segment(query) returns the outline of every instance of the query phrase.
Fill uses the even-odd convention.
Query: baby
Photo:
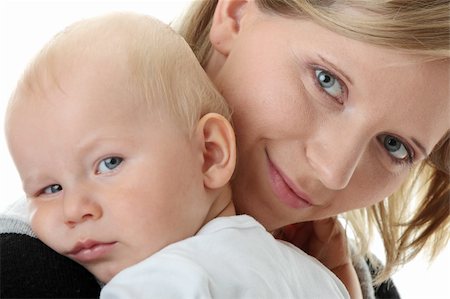
[[[50,41],[32,62],[19,82],[9,106],[6,124],[7,141],[29,201],[31,225],[38,237],[55,251],[81,264],[106,284],[101,293],[102,298],[205,298],[348,298],[345,287],[332,273],[318,262],[290,244],[278,241],[250,216],[235,214],[229,182],[235,167],[236,152],[234,133],[229,121],[230,112],[222,97],[214,88],[187,44],[165,24],[146,16],[124,13],[117,13],[76,23]]]

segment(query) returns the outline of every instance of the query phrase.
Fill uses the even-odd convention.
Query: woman
[[[234,119],[239,150],[239,160],[233,186],[238,212],[251,214],[271,230],[317,257],[332,270],[350,273],[349,288],[355,286],[342,234],[332,217],[351,210],[346,216],[356,234],[361,257],[367,253],[367,237],[375,227],[380,229],[386,246],[386,266],[378,277],[380,282],[397,267],[405,263],[424,248],[429,247],[435,255],[448,239],[448,177],[449,125],[447,116],[449,112],[448,61],[449,16],[448,1],[416,1],[415,6],[409,1],[376,1],[341,1],[266,1],[206,1],[195,3],[180,30],[191,45],[208,74],[234,110]],[[411,202],[411,192],[425,183],[416,202]],[[374,296],[366,289],[365,296]],[[394,192],[390,199],[382,200]]]
[[[210,77],[233,109],[237,136],[239,161],[233,187],[238,212],[251,214],[272,231],[293,223],[317,220],[353,210],[345,215],[356,233],[361,254],[367,255],[367,238],[375,227],[381,232],[386,250],[386,267],[378,276],[378,281],[385,279],[394,269],[410,260],[426,247],[435,256],[448,240],[449,225],[449,85],[449,1],[222,1],[197,2],[187,16],[181,30]],[[302,242],[291,238],[300,235],[290,226],[287,239],[296,243]],[[318,257],[332,268],[333,261]],[[413,195],[417,190],[421,190],[414,203]]]

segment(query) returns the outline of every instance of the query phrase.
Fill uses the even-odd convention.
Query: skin
[[[167,245],[194,235],[202,225],[214,217],[234,214],[230,193],[225,185],[232,173],[234,166],[234,139],[228,122],[218,115],[209,114],[200,121],[198,129],[191,140],[178,123],[166,113],[160,112],[156,115],[137,104],[140,100],[131,98],[127,88],[123,88],[127,73],[119,63],[112,64],[113,58],[103,54],[100,59],[82,63],[83,67],[70,69],[65,66],[67,76],[61,75],[58,81],[60,89],[50,81],[43,84],[45,93],[31,92],[25,87],[19,88],[7,126],[7,133],[11,152],[23,181],[25,191],[30,201],[32,227],[40,239],[56,251],[80,263],[102,281],[107,282],[119,271],[140,261]],[[213,139],[215,131],[208,131],[205,119],[223,132],[228,130],[231,149],[230,163],[225,172],[213,173],[216,162],[213,158],[205,164],[203,135],[197,133],[206,131],[211,139],[207,140],[215,150],[220,149]],[[73,251],[79,243],[89,247],[93,241],[97,246],[93,250],[101,253],[93,255],[88,249],[77,254]],[[218,151],[219,156],[228,156]],[[206,153],[212,157],[216,153]]]
[[[252,1],[219,1],[210,35],[213,46],[213,53],[206,67],[207,73],[232,107],[237,139],[239,161],[232,186],[235,204],[238,212],[251,214],[269,230],[274,230],[293,223],[323,219],[347,211],[372,205],[396,191],[409,173],[410,168],[425,158],[450,126],[448,117],[450,113],[449,62],[423,62],[422,57],[411,56],[344,37],[306,20],[263,14]]]
[[[240,213],[249,213],[271,230],[296,222],[321,219],[352,209],[371,205],[395,191],[406,176],[411,165],[407,164],[398,165],[383,143],[386,134],[398,136],[410,145],[416,164],[427,155],[449,126],[446,116],[449,112],[448,65],[441,63],[420,63],[417,57],[412,57],[347,39],[306,21],[262,15],[252,1],[237,10],[219,11],[217,21],[211,30],[214,52],[205,70],[233,108],[239,148],[239,163],[233,186],[236,204]],[[331,98],[318,84],[315,69],[327,70],[340,79],[345,93]],[[291,192],[291,188],[300,189],[303,197],[308,198],[309,204]],[[411,137],[419,141],[425,147],[425,154],[421,154]],[[398,157],[404,157],[404,149],[393,154]],[[343,72],[352,80],[345,79]],[[323,61],[319,55],[331,63]]]

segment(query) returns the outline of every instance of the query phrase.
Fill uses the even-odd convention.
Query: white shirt
[[[265,230],[263,226],[250,216],[221,217],[214,219],[207,224],[194,236],[166,247],[143,261],[120,272],[103,288],[100,297],[104,299],[121,298],[134,298],[252,298],[349,298],[347,291],[339,279],[330,271],[315,259],[289,243],[277,240]]]

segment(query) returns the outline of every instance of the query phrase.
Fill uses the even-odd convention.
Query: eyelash
[[[407,153],[407,157],[404,159],[398,159],[393,156],[385,149],[388,155],[391,159],[394,164],[401,166],[405,166],[410,167],[413,165],[414,161],[414,157],[413,152],[408,144],[402,140],[398,137],[392,136],[398,139],[403,145],[404,146]]]
[[[111,155],[101,159],[96,165],[95,169],[95,173],[98,175],[103,174],[113,173],[112,172],[116,171],[116,168],[121,166],[124,161],[124,158],[115,155]],[[103,172],[99,170],[101,167],[102,163],[107,161],[108,160],[112,160],[112,159],[116,160],[116,163],[118,160],[118,164],[112,169],[109,169],[104,172]]]
[[[319,92],[323,94],[327,97],[332,99],[333,101],[339,105],[343,105],[344,101],[340,98],[336,98],[328,93],[320,83],[316,73],[318,71],[325,72],[335,79],[341,87],[342,93],[342,98],[345,98],[347,95],[347,88],[345,83],[336,75],[331,71],[321,66],[317,65],[311,65],[311,72],[313,79],[315,87],[319,90]],[[412,167],[414,160],[414,156],[410,146],[399,137],[390,135],[398,140],[404,146],[407,153],[407,159],[398,159],[391,155],[385,147],[384,149],[383,141],[379,140],[384,150],[395,165]]]
[[[414,165],[414,161],[413,161],[412,157],[409,156],[409,148],[408,151],[408,158],[403,160],[401,160],[397,159],[389,154],[388,155],[394,166],[395,167],[396,167],[398,172],[404,171],[404,170],[408,171],[412,169]]]
[[[411,169],[413,165],[413,163],[408,160],[399,160],[401,161],[393,159],[392,159],[394,164],[400,167],[400,169],[402,168]]]
[[[411,168],[415,162],[414,159],[415,156],[414,151],[410,145],[400,137],[396,136],[396,135],[384,133],[376,137],[377,141],[380,145],[381,149],[388,155],[391,161],[395,166]],[[386,147],[386,139],[384,139],[389,137],[395,139],[397,143],[398,142],[403,146],[405,151],[406,151],[405,156],[404,158],[398,158],[393,155]]]
[[[51,184],[44,187],[45,188],[40,189],[32,194],[32,197],[47,196],[53,196],[63,190],[63,187],[59,184]],[[51,193],[47,193],[44,191],[48,188],[52,187],[53,186],[60,186],[61,190],[60,188],[59,192]]]
[[[319,92],[323,94],[327,97],[331,99],[340,106],[344,104],[343,97],[344,99],[347,95],[347,87],[345,83],[336,75],[331,71],[330,72],[327,68],[317,65],[311,65],[311,69],[310,71],[313,78],[313,81],[315,86],[318,90]],[[327,73],[335,79],[339,84],[341,88],[342,92],[342,96],[340,97],[334,97],[324,90],[324,87],[321,86],[316,74],[316,71],[322,71]]]
[[[408,158],[406,159],[400,160],[402,159],[397,159],[391,155],[389,154],[388,154],[393,163],[396,165],[404,167],[404,166],[409,167],[413,165],[413,161],[411,157],[409,155],[409,149],[408,152]]]
[[[105,158],[103,158],[97,163],[95,168],[96,170],[96,174],[98,175],[103,174],[107,174],[114,171],[116,167],[120,167],[124,160],[124,158],[117,156],[112,155]],[[104,173],[103,172],[97,170],[100,168],[101,163],[106,162],[104,161],[110,159],[115,159],[119,160],[119,162],[117,166],[113,169]],[[44,195],[50,196],[55,194],[58,192],[54,193],[45,193],[45,190],[53,186],[60,186],[61,190],[60,191],[64,190],[60,184],[50,184],[41,189],[34,193],[33,197]]]

